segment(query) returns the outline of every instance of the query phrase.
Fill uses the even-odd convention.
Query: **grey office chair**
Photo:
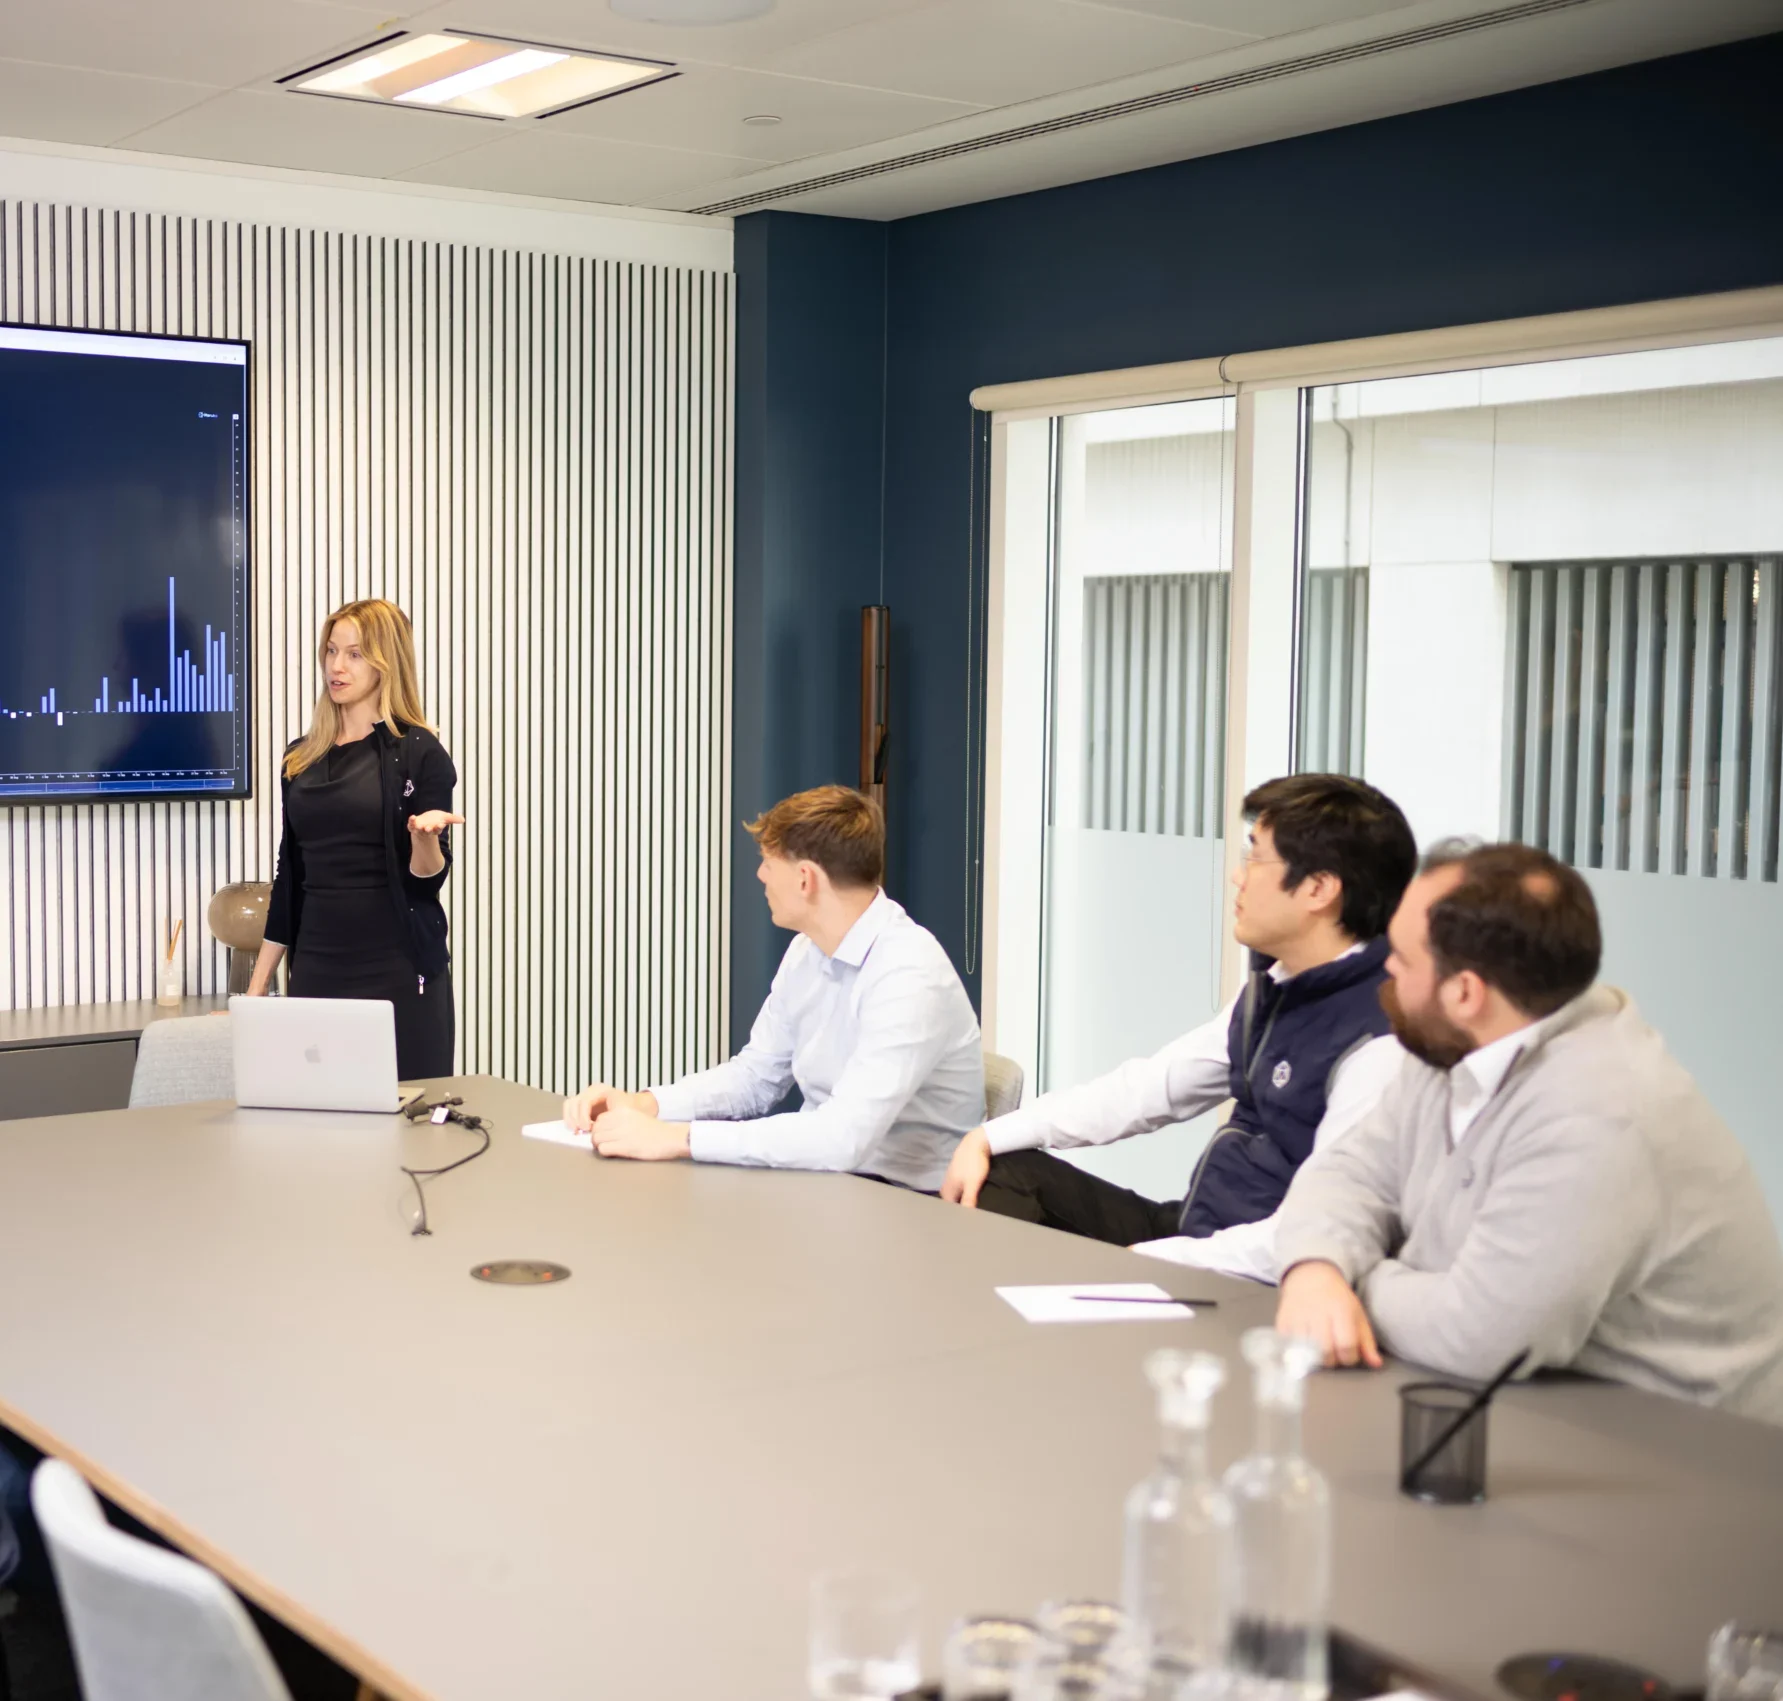
[[[147,1024],[140,1037],[129,1099],[130,1108],[233,1099],[235,1093],[231,1025],[228,1014],[210,1016],[160,1019]]]
[[[40,1464],[32,1480],[32,1504],[58,1583],[85,1701],[292,1701],[288,1690],[242,1604],[214,1573],[186,1558],[151,1545],[112,1527],[87,1483],[68,1465],[52,1458]]]
[[[984,1054],[984,1071],[987,1121],[1019,1108],[1022,1100],[1025,1078],[1022,1067],[1012,1059],[986,1050]]]

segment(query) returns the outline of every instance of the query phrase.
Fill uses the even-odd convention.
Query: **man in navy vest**
[[[1269,781],[1243,800],[1251,836],[1237,880],[1234,937],[1251,951],[1253,968],[1244,991],[1215,1018],[1148,1058],[1132,1060],[1095,1081],[1053,1092],[964,1136],[941,1188],[943,1198],[1266,1283],[1277,1280],[1273,1219],[1297,1171],[1315,1149],[1341,1136],[1370,1110],[1403,1058],[1379,998],[1388,950],[1384,930],[1417,866],[1416,844],[1401,810],[1378,790],[1346,775],[1305,774]],[[1118,1187],[1040,1149],[1099,1145],[1189,1120],[1231,1099],[1234,1109],[1199,1161],[1182,1199],[1162,1203]]]

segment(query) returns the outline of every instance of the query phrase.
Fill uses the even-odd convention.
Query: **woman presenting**
[[[445,914],[439,898],[450,863],[449,827],[465,819],[449,811],[456,768],[423,715],[410,622],[396,605],[378,599],[350,602],[325,620],[319,647],[324,684],[307,736],[288,747],[282,768],[283,832],[262,945],[247,993],[264,997],[281,956],[291,951],[289,988],[292,996],[386,1000],[394,1006],[398,1073],[404,1081],[452,1074],[455,1032]]]

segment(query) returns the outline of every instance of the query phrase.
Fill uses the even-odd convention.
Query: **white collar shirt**
[[[880,890],[830,957],[802,934],[789,945],[745,1048],[727,1063],[653,1090],[662,1120],[691,1123],[690,1152],[695,1161],[864,1173],[926,1191],[938,1190],[958,1139],[984,1118],[983,1054],[979,1026],[963,985],[939,942]],[[776,1110],[796,1084],[804,1101],[797,1111]]]
[[[1482,1111],[1495,1095],[1518,1058],[1534,1036],[1537,1024],[1530,1024],[1470,1052],[1449,1073],[1449,1129],[1451,1147],[1458,1147]]]

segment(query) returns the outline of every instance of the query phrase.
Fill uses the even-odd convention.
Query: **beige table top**
[[[395,1698],[788,1701],[802,1693],[807,1578],[826,1564],[873,1561],[923,1579],[929,1665],[951,1617],[1117,1588],[1121,1497],[1149,1465],[1154,1429],[1139,1358],[1158,1342],[1195,1342],[1236,1357],[1236,1333],[1270,1313],[1270,1295],[849,1177],[606,1162],[518,1136],[519,1124],[555,1114],[545,1094],[476,1078],[460,1089],[497,1127],[489,1155],[430,1185],[431,1239],[408,1235],[399,1162],[439,1161],[468,1149],[468,1134],[378,1118],[189,1107],[8,1123],[0,1136],[0,1420],[80,1465],[109,1493]],[[1395,1494],[1397,1372],[1322,1376],[1312,1387],[1308,1447],[1336,1487],[1336,1622],[1468,1695],[1489,1696],[1499,1659],[1550,1646],[1620,1656],[1694,1684],[1709,1633],[1729,1616],[1783,1624],[1783,1432],[1610,1387],[1564,1382],[1510,1390],[1494,1409],[1492,1499],[1481,1508],[1425,1509]],[[1034,1328],[993,1296],[994,1284],[1139,1279],[1221,1300],[1192,1321]],[[554,1258],[574,1271],[558,1289],[495,1288],[468,1279],[471,1264],[497,1257]],[[1216,1458],[1243,1449],[1247,1396],[1228,1390],[1218,1411]]]
[[[203,1015],[227,1006],[224,995],[196,995],[183,998],[178,1007],[161,1007],[154,999],[93,1004],[54,1005],[0,1012],[0,1050],[43,1047],[49,1045],[139,1038],[143,1029],[153,1021],[174,1017]]]

